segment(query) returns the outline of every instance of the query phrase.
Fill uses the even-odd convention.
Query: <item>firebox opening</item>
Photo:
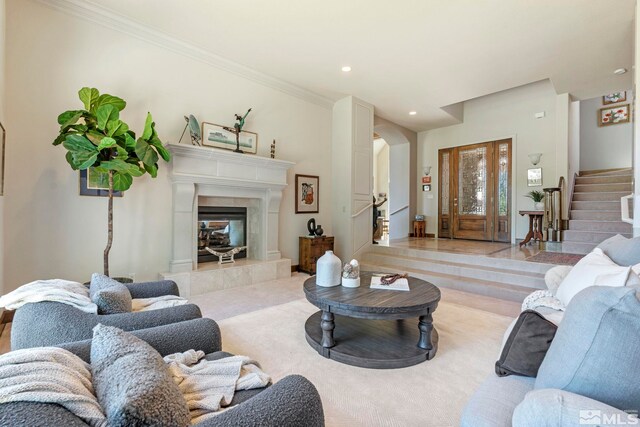
[[[207,247],[219,252],[225,252],[237,247],[247,246],[247,207],[223,207],[201,206],[198,209],[198,263],[213,261],[217,261],[218,257],[212,254],[205,249]],[[246,258],[247,251],[245,250],[235,255],[235,258]]]

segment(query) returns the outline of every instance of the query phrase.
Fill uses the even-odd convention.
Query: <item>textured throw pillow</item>
[[[495,365],[496,374],[500,376],[517,375],[531,377],[535,377],[556,332],[557,326],[544,318],[541,314],[533,310],[526,310],[521,313],[504,345],[501,356]]]
[[[584,396],[623,410],[638,410],[640,406],[640,381],[636,378],[640,368],[640,305],[636,288],[591,287],[579,293],[568,307],[562,322],[539,370],[535,385],[535,389],[560,389]]]
[[[640,263],[640,237],[628,239],[619,234],[604,241],[596,247],[600,249],[613,261],[617,264],[623,266],[631,266]]]
[[[183,427],[190,425],[190,416],[185,399],[169,373],[168,369],[161,355],[147,343],[132,335],[117,328],[99,324],[95,327],[91,350],[91,364],[94,388],[100,405],[105,411],[109,426],[170,426]]]
[[[574,296],[584,289],[593,286],[609,286],[618,287],[625,286],[631,268],[617,265],[598,248],[596,248],[577,263],[561,283],[557,291],[556,296],[567,307]]]
[[[90,295],[92,302],[97,305],[99,314],[109,314],[126,313],[132,311],[132,297],[127,287],[121,283],[114,280],[104,275],[95,272],[92,276],[90,286]]]

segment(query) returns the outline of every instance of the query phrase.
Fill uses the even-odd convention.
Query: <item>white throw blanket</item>
[[[50,280],[39,280],[24,285],[0,298],[0,307],[4,307],[10,310],[15,310],[26,304],[46,301],[53,302],[58,302],[72,306],[86,313],[97,314],[97,305],[92,302],[89,295],[89,288],[79,283],[60,279],[52,279]],[[145,311],[177,306],[186,304],[189,300],[173,295],[166,295],[157,297],[132,300],[132,311]]]
[[[165,295],[163,296],[149,298],[135,299],[132,300],[132,311],[136,312],[139,311],[145,311],[154,310],[188,304],[188,299],[173,295]]]
[[[14,310],[28,303],[33,303],[47,301],[58,302],[73,306],[84,312],[97,314],[97,306],[91,300],[89,296],[89,289],[85,286],[77,282],[70,281],[59,279],[52,279],[50,280],[39,280],[26,284],[11,292],[0,297],[0,307],[4,307],[10,310]]]
[[[90,366],[78,357],[66,350],[50,347],[35,348],[13,351],[0,356],[0,403],[15,402],[37,402],[57,404],[65,408],[92,426],[101,427],[106,426],[106,418],[95,396],[91,380]]]
[[[202,351],[190,350],[186,352],[167,355],[164,359],[174,380],[179,387],[187,402],[191,417],[192,425],[214,416],[221,407],[229,405],[236,390],[245,390],[264,387],[270,382],[270,377],[261,370],[258,363],[245,356],[232,356],[213,361],[201,360],[205,355]]]
[[[539,290],[535,291],[526,297],[522,304],[521,311],[530,310],[534,310],[539,307],[546,307],[550,308],[554,310],[564,311],[567,307],[548,290]]]

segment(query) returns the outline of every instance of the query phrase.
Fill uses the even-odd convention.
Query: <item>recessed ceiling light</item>
[[[340,69],[344,72],[349,72],[353,69],[349,66],[344,66]]]
[[[614,74],[619,75],[625,74],[627,71],[627,69],[625,68],[619,68],[614,71]]]
[[[412,116],[417,114],[417,112],[415,111],[411,111],[410,110],[409,115],[413,115]]]

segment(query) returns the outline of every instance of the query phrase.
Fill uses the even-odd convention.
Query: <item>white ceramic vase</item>
[[[544,210],[544,202],[535,202],[534,205],[535,210],[540,211]]]
[[[324,255],[317,260],[316,267],[316,285],[324,287],[331,287],[341,285],[341,276],[342,264],[340,259],[332,253],[334,251],[326,251]]]

